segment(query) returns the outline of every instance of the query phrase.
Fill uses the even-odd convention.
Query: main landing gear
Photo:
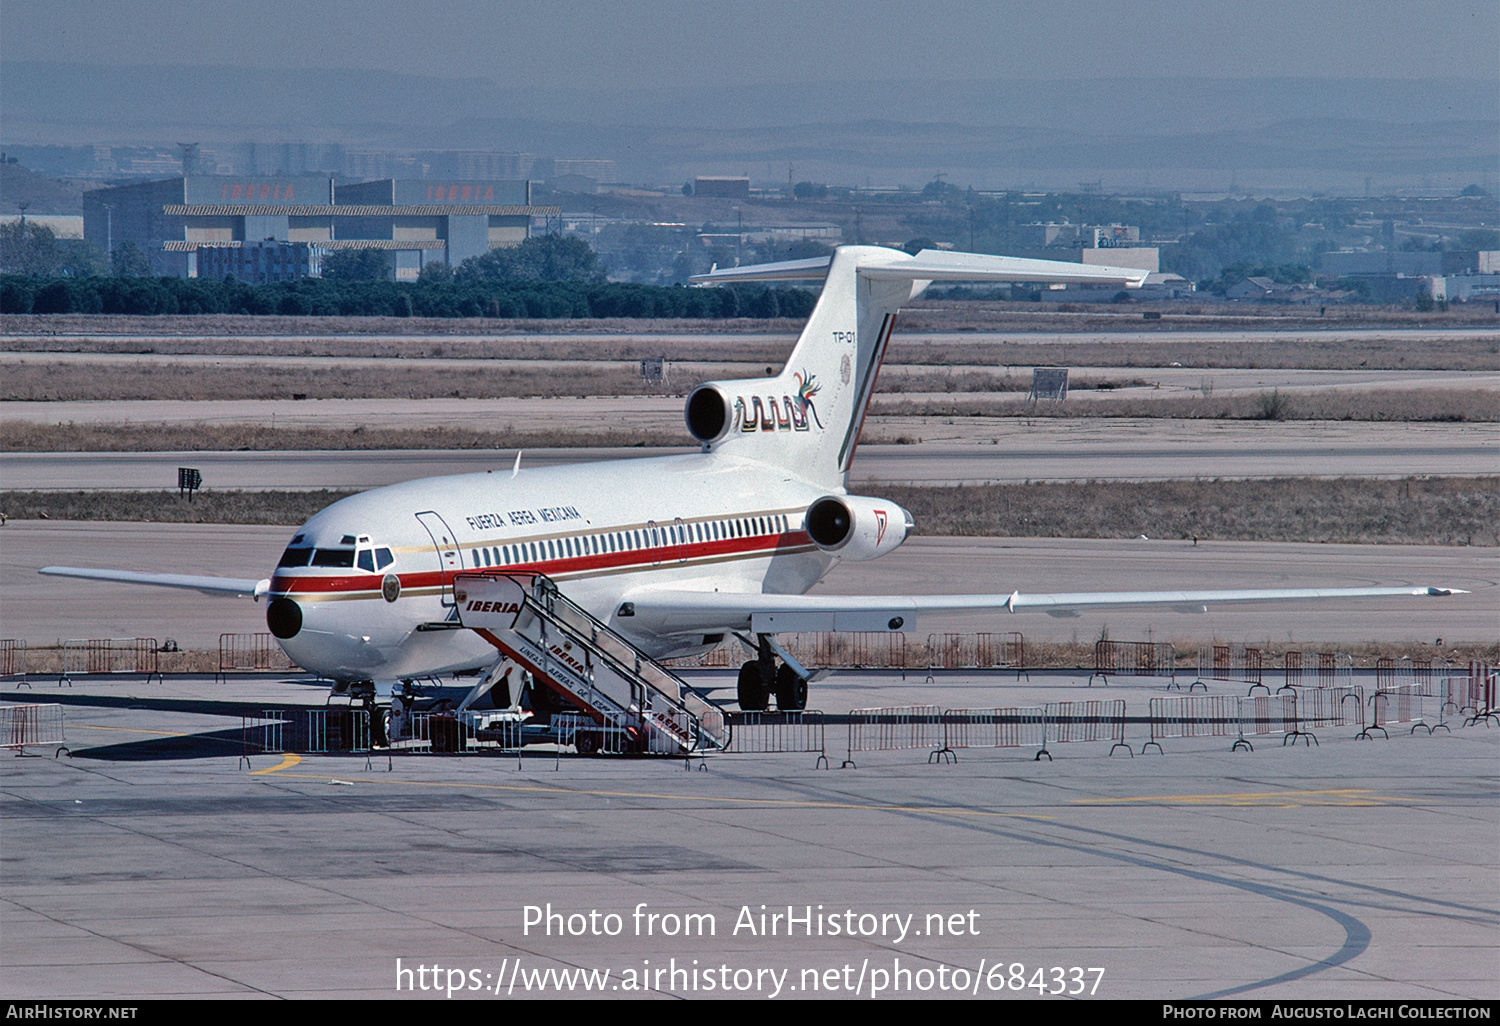
[[[806,706],[808,691],[808,679],[783,660],[779,665],[769,635],[759,635],[758,658],[745,662],[740,669],[737,682],[737,700],[742,711],[761,711],[766,709],[770,695],[775,694],[778,711],[802,710]]]

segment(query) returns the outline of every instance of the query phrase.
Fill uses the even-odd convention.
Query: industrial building
[[[90,191],[84,195],[84,237],[111,253],[128,241],[145,253],[157,274],[189,278],[205,273],[237,277],[254,267],[255,281],[280,280],[265,275],[306,276],[327,251],[374,249],[386,252],[393,279],[413,281],[428,263],[455,265],[496,248],[517,245],[529,236],[534,220],[560,216],[559,208],[532,205],[529,180],[479,180],[445,181],[388,179],[344,185],[322,176],[242,178],[191,176]],[[256,244],[254,260],[200,256],[208,251],[244,247]]]

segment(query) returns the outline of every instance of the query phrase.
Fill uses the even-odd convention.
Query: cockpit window
[[[355,549],[339,549],[321,548],[314,551],[310,565],[318,567],[349,568],[354,567]]]
[[[376,568],[382,571],[394,562],[394,557],[390,549],[385,547],[381,547],[374,550],[376,559]]]
[[[312,547],[300,547],[293,545],[285,550],[278,563],[278,567],[299,567],[306,566],[313,551]]]
[[[375,566],[374,553],[368,549],[362,549],[358,551],[357,564],[359,568],[367,572],[375,572]]]

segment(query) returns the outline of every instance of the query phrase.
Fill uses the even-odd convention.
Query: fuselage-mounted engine
[[[814,502],[805,513],[804,527],[813,542],[821,549],[842,559],[859,561],[876,558],[894,550],[906,540],[915,525],[911,514],[895,503],[875,497],[847,496],[827,496]]]

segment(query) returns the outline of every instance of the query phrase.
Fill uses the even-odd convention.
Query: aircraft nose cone
[[[270,602],[266,611],[267,625],[272,634],[279,639],[286,640],[293,638],[299,633],[303,625],[303,616],[301,608],[296,601],[280,596]]]

